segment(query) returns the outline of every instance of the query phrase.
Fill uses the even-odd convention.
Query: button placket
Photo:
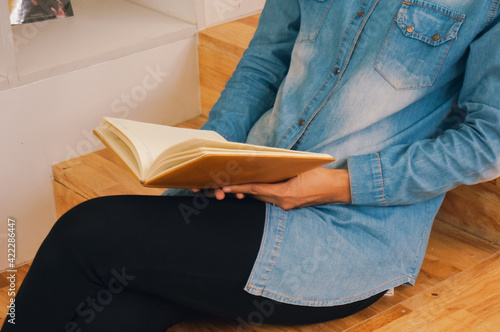
[[[288,129],[278,141],[278,145],[288,148],[292,148],[300,139],[305,131],[305,125],[313,119],[321,109],[322,103],[333,94],[337,86],[343,69],[349,62],[351,58],[358,40],[371,14],[381,0],[359,0],[362,4],[354,14],[351,20],[345,29],[341,42],[338,46],[337,56],[328,78],[314,97],[319,103],[310,103],[301,115],[301,119]]]

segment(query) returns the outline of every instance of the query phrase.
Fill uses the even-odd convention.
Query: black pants
[[[57,222],[43,243],[16,297],[16,324],[5,323],[1,331],[123,331],[163,331],[179,322],[201,312],[224,317],[237,321],[245,331],[252,324],[304,324],[321,322],[347,316],[367,307],[379,299],[382,294],[363,301],[341,306],[316,308],[284,304],[246,293],[243,289],[251,270],[259,249],[264,225],[265,204],[252,199],[215,201],[203,197],[115,196],[90,200],[72,209]]]

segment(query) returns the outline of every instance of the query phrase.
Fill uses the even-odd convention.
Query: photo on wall
[[[10,15],[10,21],[12,25],[22,24],[42,21],[70,17],[74,15],[70,0],[8,0]]]

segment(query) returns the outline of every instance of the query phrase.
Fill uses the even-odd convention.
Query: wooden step
[[[256,29],[260,15],[257,14],[237,21],[227,23],[201,31],[199,34],[199,44],[198,48],[199,56],[199,61],[200,83],[202,103],[202,114],[207,115],[219,97],[226,83],[231,76],[250,41]]]
[[[487,240],[500,244],[500,177],[495,180],[470,186],[461,186],[447,193],[444,201],[438,215],[439,218],[448,223]]]

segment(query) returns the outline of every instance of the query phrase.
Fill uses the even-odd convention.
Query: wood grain
[[[57,218],[59,218],[73,207],[87,200],[88,199],[76,193],[59,182],[54,179],[53,184],[56,212]]]
[[[219,97],[227,82],[230,78],[237,65],[239,59],[208,47],[200,45],[198,48],[200,65],[199,71],[200,75],[200,90],[202,102],[202,114],[208,116],[209,112]]]
[[[200,86],[200,90],[202,101],[202,114],[208,116],[209,112],[218,99],[227,82],[231,76],[249,43],[256,29],[260,15],[253,15],[234,22],[231,22],[207,29],[199,33],[199,44],[198,48],[199,58]]]
[[[441,220],[461,228],[484,239],[500,244],[500,188],[494,181],[490,181],[470,186],[461,186],[447,193],[444,201],[438,215]],[[496,182],[498,185],[498,178]]]
[[[497,331],[500,324],[500,314],[498,310],[500,306],[500,254],[497,253],[490,258],[471,268],[401,303],[412,310],[409,314],[394,320],[376,331],[438,331],[457,330],[458,326],[460,330],[475,331]]]
[[[199,32],[199,44],[213,49],[218,50],[222,53],[240,58],[248,46],[250,41],[255,33],[256,27],[255,23],[260,15],[254,15],[254,17],[245,19],[242,21],[236,21],[230,22],[213,27]]]

